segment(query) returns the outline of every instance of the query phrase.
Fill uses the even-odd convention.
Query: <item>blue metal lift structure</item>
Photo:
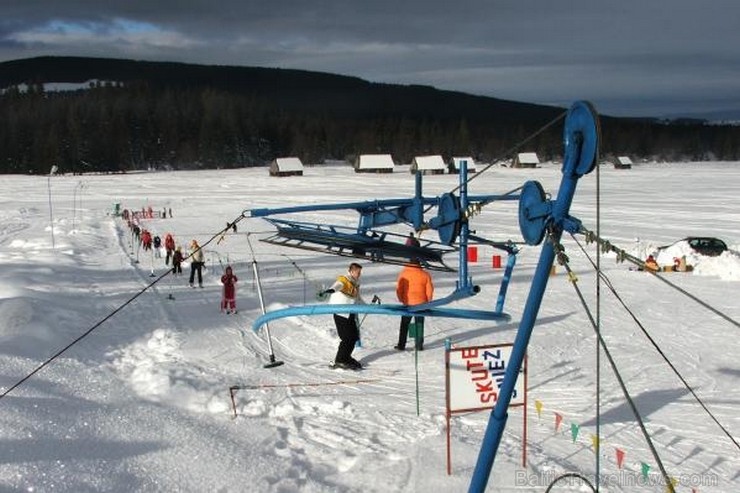
[[[422,193],[422,176],[417,172],[414,198],[374,200],[362,202],[298,206],[270,209],[253,209],[245,211],[244,215],[264,218],[278,229],[274,235],[262,240],[271,244],[400,265],[416,260],[429,270],[454,271],[443,261],[443,255],[457,250],[459,257],[458,278],[455,289],[451,294],[424,304],[412,306],[397,304],[367,305],[331,305],[321,304],[293,306],[263,314],[253,324],[254,331],[270,321],[286,317],[346,313],[400,316],[404,315],[500,321],[507,321],[511,319],[503,310],[506,292],[518,251],[517,245],[509,241],[493,241],[480,238],[476,240],[507,252],[509,256],[494,310],[474,310],[446,307],[449,303],[476,295],[481,288],[473,283],[468,271],[469,217],[485,205],[497,201],[519,201],[519,195],[511,193],[496,195],[469,196],[467,192],[467,163],[460,163],[460,194],[446,193],[438,197],[424,197]],[[311,223],[272,217],[280,215],[308,212],[354,210],[360,214],[357,228],[342,226]],[[435,230],[439,241],[421,239],[419,246],[405,245],[405,235],[383,231],[384,227],[406,223],[416,231]],[[425,213],[436,209],[436,215],[427,219]]]
[[[254,331],[273,320],[293,316],[344,313],[438,317],[482,320],[507,321],[511,318],[503,310],[506,291],[516,260],[518,249],[515,243],[491,241],[470,234],[469,219],[486,204],[502,200],[518,200],[519,227],[525,243],[533,247],[544,242],[495,407],[491,412],[469,489],[470,493],[481,493],[485,491],[508,416],[508,409],[539,310],[559,243],[563,232],[578,233],[582,223],[569,214],[578,180],[593,170],[598,162],[600,128],[598,115],[590,102],[578,101],[571,106],[566,115],[563,135],[565,155],[563,160],[561,183],[555,200],[548,199],[541,184],[536,181],[526,181],[518,194],[470,196],[467,191],[467,165],[461,162],[459,196],[451,192],[432,198],[423,196],[421,174],[417,173],[415,195],[409,199],[391,199],[339,204],[312,205],[269,209],[253,209],[243,212],[244,216],[264,218],[278,229],[275,235],[262,241],[279,245],[366,259],[371,261],[402,264],[416,258],[425,267],[436,270],[453,270],[442,260],[444,254],[457,250],[459,257],[458,278],[454,292],[440,299],[417,306],[392,305],[314,305],[294,306],[266,313],[253,322]],[[468,273],[467,247],[471,239],[505,250],[509,256],[494,310],[473,310],[447,307],[452,302],[476,295],[480,290]],[[357,228],[316,224],[276,218],[271,216],[305,212],[346,210],[355,209],[361,217]],[[396,240],[404,236],[382,231],[383,227],[406,223],[417,231],[437,230],[439,241],[425,240],[419,247],[409,246]],[[436,215],[426,220],[425,213],[436,208]]]

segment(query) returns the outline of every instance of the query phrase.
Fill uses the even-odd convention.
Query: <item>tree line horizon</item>
[[[507,101],[420,86],[369,83],[358,78],[302,71],[245,67],[225,67],[104,59],[43,57],[0,63],[0,115],[0,173],[47,174],[52,163],[62,172],[120,172],[153,169],[190,169],[235,168],[268,165],[275,157],[296,156],[306,163],[321,164],[327,161],[352,161],[360,154],[391,154],[399,163],[409,163],[415,156],[440,154],[446,162],[453,156],[472,156],[478,163],[511,159],[516,152],[536,152],[543,161],[563,159],[562,122],[555,122],[567,109]],[[712,125],[693,120],[668,122],[646,118],[620,118],[601,116],[601,157],[621,156],[659,161],[740,160],[740,126]],[[45,82],[89,82],[86,87],[69,91],[45,91]]]

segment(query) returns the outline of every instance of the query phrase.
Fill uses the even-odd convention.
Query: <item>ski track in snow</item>
[[[181,277],[167,276],[1,402],[0,489],[35,491],[173,491],[362,492],[457,491],[467,489],[489,413],[462,414],[452,418],[452,477],[445,473],[444,338],[462,346],[513,341],[540,249],[522,249],[505,304],[513,322],[500,324],[434,319],[428,325],[424,352],[419,352],[419,416],[417,406],[414,352],[394,352],[398,320],[369,316],[362,330],[363,346],[354,352],[367,368],[358,372],[328,369],[339,342],[330,316],[276,320],[270,327],[274,352],[282,366],[266,370],[269,355],[265,330],[252,331],[251,323],[260,313],[247,238],[256,252],[268,310],[314,301],[315,293],[345,270],[348,259],[273,247],[257,241],[269,227],[257,220],[240,221],[239,232],[207,246],[204,289],[187,287],[188,264]],[[4,274],[0,286],[0,387],[5,388],[145,288],[165,270],[164,261],[134,248],[124,223],[108,215],[112,199],[136,210],[146,204],[174,209],[174,219],[145,221],[155,235],[172,231],[184,249],[194,237],[202,243],[249,207],[284,206],[288,194],[298,203],[339,202],[412,194],[414,182],[407,173],[378,177],[360,191],[350,168],[309,168],[300,191],[292,187],[297,181],[269,178],[263,169],[89,177],[84,203],[71,219],[73,181],[54,177],[56,247],[51,249],[46,177],[9,177],[0,219],[0,257]],[[594,454],[589,435],[595,431],[595,336],[571,284],[560,269],[550,280],[529,347],[528,469],[521,469],[522,408],[512,409],[489,484],[489,491],[544,491],[542,479],[573,470],[593,478]],[[640,258],[687,235],[714,235],[727,239],[731,251],[710,260],[677,246],[665,252],[665,263],[684,253],[695,272],[664,274],[668,280],[740,320],[740,308],[728,300],[740,281],[739,216],[724,204],[734,203],[735,188],[727,186],[740,172],[719,162],[707,173],[700,165],[644,166],[625,173],[603,169],[602,236]],[[602,286],[602,333],[670,473],[718,478],[718,484],[698,491],[735,491],[740,483],[740,461],[737,450],[707,417],[607,289]],[[606,275],[649,333],[718,418],[736,437],[740,424],[737,397],[736,328],[659,281],[606,255],[601,260]],[[657,479],[657,467],[603,354],[601,360],[601,462],[605,476],[627,475],[603,488],[603,492],[662,491],[661,487],[629,486],[625,480],[641,476],[641,461],[651,463],[651,478]],[[483,179],[473,182],[471,193],[511,190],[533,173],[553,195],[561,177],[557,168],[533,170],[492,169],[495,187]],[[515,204],[505,203],[487,206],[474,220],[479,231],[495,231],[495,238],[519,238]],[[396,266],[369,265],[363,275],[363,294],[392,302]],[[484,292],[462,305],[489,310],[502,273],[490,269],[482,248],[483,261],[469,268]],[[595,278],[584,254],[571,239],[562,239],[591,311],[595,304]],[[236,268],[238,315],[219,313],[220,273],[226,261]],[[589,176],[582,180],[571,212],[588,226],[595,224],[594,183]],[[425,177],[425,196],[450,190],[456,177]],[[700,174],[706,185],[680,189],[665,182],[667,168],[676,184]],[[452,290],[456,275],[434,274],[438,296]],[[649,196],[634,191],[659,181],[667,185]],[[623,471],[618,471],[614,449],[627,450]],[[537,484],[517,486],[517,474],[524,472]],[[354,214],[339,212],[335,222],[355,221]],[[235,392],[236,419],[228,392],[231,386],[242,387]],[[558,431],[553,428],[555,412],[565,417]],[[541,417],[533,410],[535,398],[545,405]],[[581,434],[573,441],[570,424],[579,423]],[[288,186],[284,194],[275,194],[277,184]],[[171,188],[173,176],[185,186]]]

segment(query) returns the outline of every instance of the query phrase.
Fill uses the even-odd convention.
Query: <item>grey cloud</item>
[[[740,4],[735,0],[712,0],[711,6],[688,0],[625,0],[618,2],[523,0],[422,0],[318,0],[258,1],[230,0],[217,2],[170,0],[157,1],[25,0],[4,7],[4,18],[0,22],[0,60],[45,54],[106,56],[212,64],[253,65],[304,69],[352,75],[379,82],[415,83],[515,100],[567,104],[574,99],[591,99],[602,112],[617,115],[656,116],[732,106],[740,87],[740,31],[736,27]],[[102,30],[93,43],[62,36],[41,36],[37,33],[52,20],[104,26],[119,18],[149,24],[162,31],[136,37]]]

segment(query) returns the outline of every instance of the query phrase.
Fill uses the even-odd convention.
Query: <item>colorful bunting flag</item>
[[[595,434],[591,434],[591,438],[592,446],[594,450],[595,453],[598,453],[599,449],[600,442],[600,438],[596,435]]]
[[[677,486],[678,482],[674,477],[670,477],[669,479],[670,483],[669,485],[666,485],[666,493],[675,493],[675,487]]]
[[[650,466],[647,464],[643,462],[641,464],[641,469],[643,478],[646,479],[647,479],[649,470],[650,470]]]
[[[554,413],[555,415],[555,432],[557,433],[561,424],[563,420],[563,416],[562,415],[558,413]]]
[[[618,448],[616,450],[616,454],[617,464],[619,469],[622,469],[625,455],[624,451]]]
[[[571,425],[571,433],[573,442],[575,443],[576,440],[579,432],[580,426],[574,423],[572,424]]]

